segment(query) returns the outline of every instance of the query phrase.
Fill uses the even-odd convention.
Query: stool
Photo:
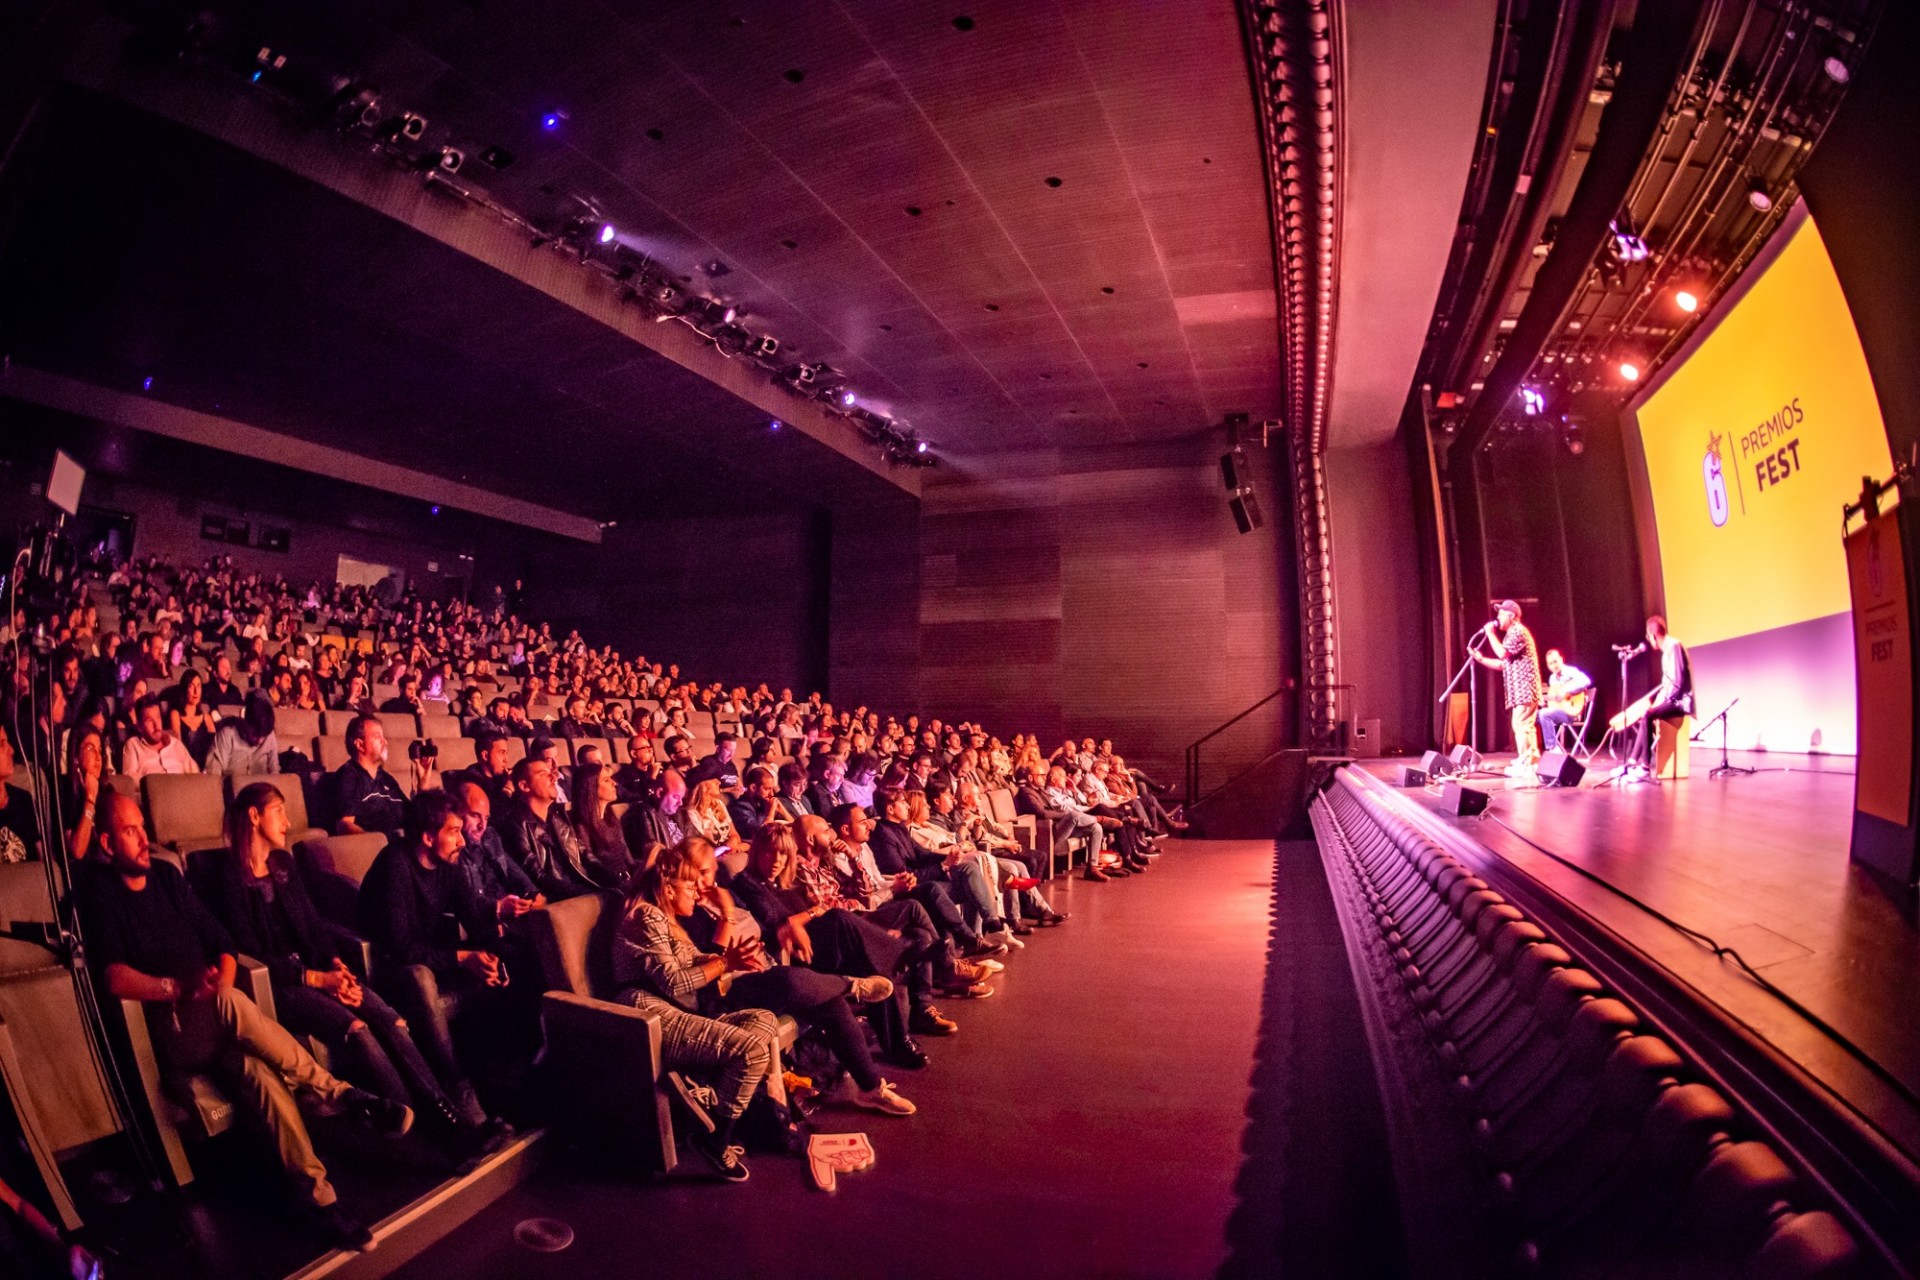
[[[1654,776],[1661,780],[1680,780],[1690,777],[1691,716],[1675,720],[1663,719],[1655,721]]]

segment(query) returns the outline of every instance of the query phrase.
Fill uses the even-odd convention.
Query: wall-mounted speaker
[[[1243,450],[1237,447],[1221,455],[1220,460],[1221,473],[1225,489],[1231,493],[1241,489],[1250,479],[1246,472],[1247,459]]]

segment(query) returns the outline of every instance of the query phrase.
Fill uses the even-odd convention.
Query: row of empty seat
[[[1385,803],[1347,770],[1313,803],[1313,822],[1338,908],[1347,915],[1367,972],[1383,990],[1396,989],[1424,1032],[1424,1051],[1412,1053],[1377,1033],[1375,1053],[1398,1053],[1401,1070],[1439,1073],[1470,1136],[1489,1239],[1514,1273],[1557,1276],[1824,1277],[1854,1274],[1862,1255],[1847,1227],[1816,1205],[1812,1190],[1756,1132],[1756,1128],[1630,1005],[1489,884]]]

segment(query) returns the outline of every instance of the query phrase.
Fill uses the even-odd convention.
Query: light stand
[[[1722,711],[1704,723],[1692,736],[1691,741],[1699,741],[1715,722],[1720,722],[1722,729],[1722,758],[1720,764],[1711,769],[1708,776],[1712,779],[1732,775],[1750,776],[1757,772],[1754,768],[1732,765],[1728,756],[1730,733],[1730,713],[1739,700],[1737,696]]]

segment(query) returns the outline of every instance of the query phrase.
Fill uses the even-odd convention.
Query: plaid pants
[[[746,1109],[756,1090],[779,1070],[777,1045],[778,1027],[776,1017],[766,1010],[750,1009],[726,1013],[712,1018],[689,1012],[666,1000],[636,991],[629,996],[633,1007],[661,1019],[663,1070],[692,1070],[704,1077],[719,1073],[713,1085],[721,1103],[719,1118],[737,1119]]]

